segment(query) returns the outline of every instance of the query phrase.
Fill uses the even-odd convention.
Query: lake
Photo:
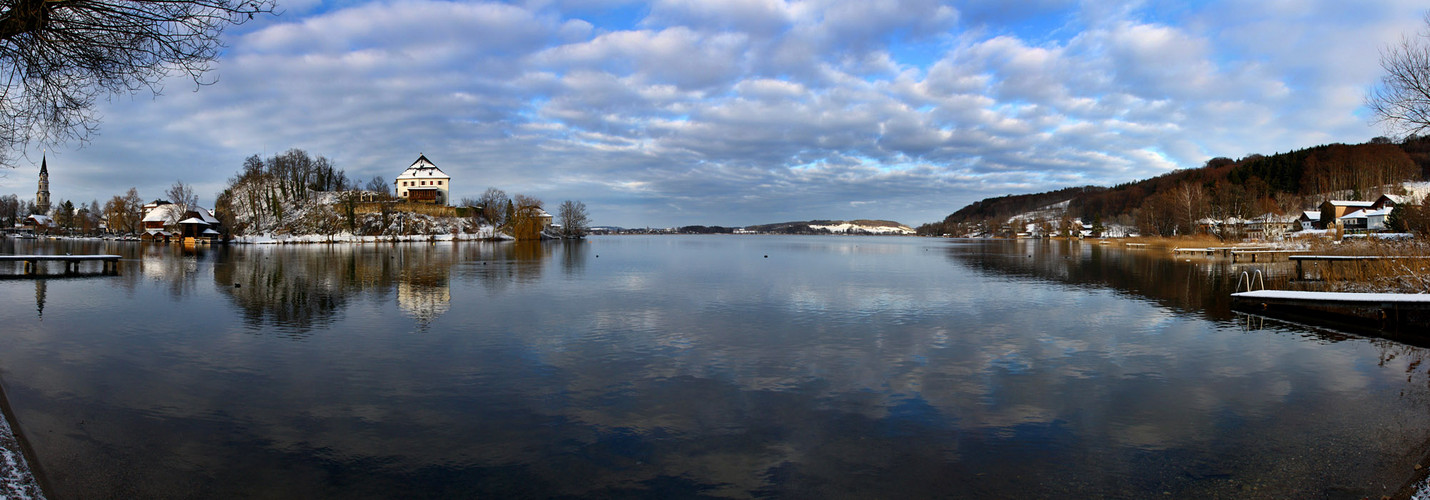
[[[1278,268],[1076,242],[987,241],[889,237],[743,236],[598,236],[582,242],[241,246],[192,249],[130,242],[0,240],[0,253],[117,253],[125,256],[121,275],[72,277],[16,278],[20,268],[0,269],[0,386],[46,490],[54,498],[407,498],[692,497],[1361,498],[1393,493],[1417,477],[1416,465],[1430,450],[1430,370],[1423,347],[1235,314],[1227,299],[1241,271]]]

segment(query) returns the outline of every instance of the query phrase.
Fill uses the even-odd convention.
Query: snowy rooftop
[[[1336,200],[1331,200],[1327,202],[1337,206],[1356,207],[1369,207],[1375,204],[1374,202],[1366,201],[1358,201]]]
[[[397,178],[397,180],[422,178],[423,179],[450,179],[450,177],[439,169],[423,155],[420,155],[418,159],[401,174]]]

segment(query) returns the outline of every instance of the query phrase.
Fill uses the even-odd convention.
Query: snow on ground
[[[343,232],[332,235],[309,234],[301,235],[275,235],[269,234],[238,236],[233,241],[237,243],[264,244],[315,243],[359,243],[404,242],[455,241],[490,240],[495,239],[513,239],[511,236],[499,233],[491,226],[483,226],[474,233],[454,233],[381,236],[364,236]]]
[[[1422,181],[1420,182],[1406,182],[1402,185],[1405,189],[1408,196],[1414,201],[1426,200],[1430,195],[1430,181]]]
[[[0,415],[0,498],[11,499],[43,499],[44,495],[28,465],[8,421]]]
[[[847,222],[841,224],[829,225],[809,225],[810,228],[818,230],[827,230],[833,233],[858,233],[860,232],[874,234],[915,234],[914,230],[906,226],[865,226]]]

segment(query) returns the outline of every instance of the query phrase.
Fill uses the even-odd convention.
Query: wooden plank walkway
[[[1425,259],[1430,258],[1430,256],[1360,256],[1338,255],[1292,255],[1287,258],[1292,261],[1296,262],[1297,280],[1304,280],[1303,263],[1308,262],[1318,263],[1325,262],[1328,266],[1335,262],[1364,262],[1384,260],[1408,260]]]
[[[1174,254],[1183,253],[1203,253],[1208,256],[1212,256],[1219,253],[1223,256],[1231,256],[1232,252],[1241,251],[1264,250],[1274,250],[1274,247],[1264,246],[1223,246],[1223,247],[1187,248],[1175,248],[1172,250]]]
[[[102,263],[104,274],[118,274],[121,255],[105,254],[97,255],[0,255],[0,262],[24,262],[24,271],[26,275],[38,272],[39,262],[54,261],[63,262],[67,273],[78,272],[81,262],[97,261]]]
[[[1251,262],[1256,262],[1259,260],[1270,260],[1280,255],[1288,255],[1303,252],[1306,250],[1273,249],[1271,250],[1235,250],[1229,253],[1233,264],[1242,258],[1249,258]]]

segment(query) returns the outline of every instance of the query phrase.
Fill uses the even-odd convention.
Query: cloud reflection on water
[[[1425,383],[1404,380],[1420,349],[1396,346],[1403,355],[1382,363],[1387,342],[1361,339],[1323,344],[1283,330],[1244,333],[1228,324],[1166,276],[1205,275],[1128,255],[1066,254],[1042,247],[1043,259],[966,244],[939,253],[924,250],[940,241],[878,238],[670,238],[595,238],[578,258],[560,244],[521,248],[492,244],[381,247],[239,248],[196,263],[199,275],[210,269],[216,286],[175,295],[163,279],[138,282],[132,297],[108,293],[117,281],[55,282],[44,324],[9,310],[3,319],[19,326],[5,337],[4,380],[25,431],[63,491],[91,497],[115,493],[128,466],[184,478],[176,483],[154,480],[133,485],[164,497],[188,491],[258,494],[280,481],[319,496],[368,488],[391,493],[420,478],[428,488],[470,492],[597,496],[632,490],[729,496],[960,492],[1051,497],[1061,490],[1114,497],[1161,488],[1189,496],[1242,493],[1240,486],[1291,476],[1304,482],[1266,495],[1324,491],[1363,477],[1394,478],[1403,473],[1387,459],[1426,441]],[[67,299],[88,293],[148,319],[142,325],[104,330],[106,320]],[[437,290],[447,309],[424,320],[405,308],[402,289],[418,285]],[[1278,466],[1286,456],[1367,456],[1335,465]],[[0,298],[34,292],[3,284]],[[114,475],[78,479],[88,469]],[[1037,471],[1034,483],[1017,471]],[[1376,440],[1357,438],[1376,428]]]

